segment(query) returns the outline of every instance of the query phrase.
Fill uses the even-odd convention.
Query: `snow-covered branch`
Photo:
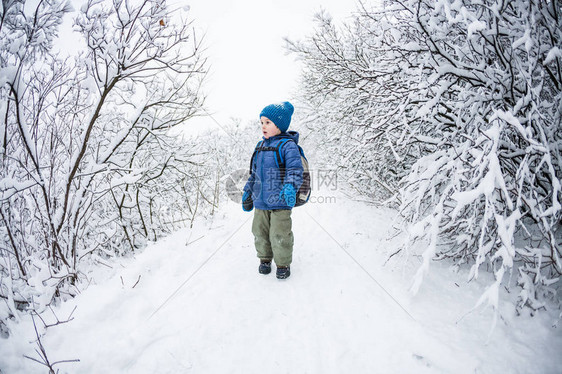
[[[414,289],[419,288],[432,260],[447,259],[470,267],[470,279],[476,278],[482,266],[496,273],[496,283],[487,294],[490,300],[497,300],[498,284],[510,286],[504,274],[516,274],[522,290],[519,307],[540,308],[544,297],[559,294],[562,250],[561,203],[562,155],[560,145],[562,137],[562,100],[561,71],[562,15],[558,1],[513,1],[403,0],[370,7],[363,1],[353,21],[338,29],[327,14],[317,16],[317,29],[307,40],[288,43],[288,48],[299,56],[304,64],[301,92],[304,105],[308,106],[309,125],[322,147],[329,148],[327,164],[334,165],[358,192],[378,201],[398,194],[406,230],[410,233],[408,248],[417,242],[424,243],[423,263],[415,278]]]
[[[177,185],[178,181],[197,175],[196,145],[170,133],[171,128],[180,125],[197,114],[202,104],[200,89],[205,73],[205,61],[184,14],[169,13],[163,0],[147,0],[137,1],[89,1],[76,13],[75,30],[84,36],[85,45],[78,55],[63,60],[51,50],[63,15],[72,10],[66,1],[41,1],[32,14],[22,2],[5,2],[0,19],[0,112],[1,124],[0,235],[7,248],[0,253],[1,295],[16,293],[27,300],[31,308],[42,309],[55,298],[75,294],[82,263],[95,262],[97,258],[119,255],[143,246],[148,239],[155,240],[178,225],[169,225],[169,218],[186,214],[187,198]],[[170,217],[160,213],[169,206]],[[3,282],[8,277],[11,281],[9,289]]]

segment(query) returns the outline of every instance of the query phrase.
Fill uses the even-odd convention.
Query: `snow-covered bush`
[[[434,147],[424,136],[421,142],[418,138],[427,124],[423,121],[412,121],[411,108],[427,96],[427,83],[422,80],[425,64],[420,60],[427,57],[402,49],[401,39],[413,40],[407,27],[400,31],[401,24],[397,23],[394,12],[378,10],[374,11],[363,11],[354,17],[354,22],[338,27],[327,13],[319,13],[316,17],[316,29],[313,35],[303,41],[288,41],[288,49],[297,55],[304,66],[300,88],[301,104],[307,114],[303,120],[311,130],[311,137],[323,148],[328,148],[326,165],[337,169],[339,179],[349,182],[350,186],[376,202],[398,196],[400,182],[408,173],[410,165]]]
[[[412,16],[411,27],[417,29],[425,40],[423,46],[431,55],[431,70],[426,79],[442,89],[434,91],[417,113],[417,117],[436,118],[445,112],[449,120],[434,121],[435,127],[443,129],[435,152],[420,159],[415,165],[404,186],[402,211],[409,222],[414,224],[410,232],[411,240],[428,239],[429,245],[423,256],[424,260],[415,280],[414,291],[418,286],[432,258],[452,258],[455,262],[471,264],[470,278],[477,277],[482,263],[495,273],[496,280],[480,302],[487,301],[496,306],[498,288],[507,274],[514,275],[522,288],[519,305],[536,309],[542,306],[543,297],[556,295],[559,277],[562,273],[561,190],[562,166],[562,76],[560,47],[562,43],[562,15],[556,1],[484,1],[477,3],[466,1],[411,1],[404,3]]]
[[[483,263],[496,275],[496,281],[482,299],[495,304],[500,283],[516,278],[521,288],[519,307],[541,308],[545,296],[557,295],[562,268],[561,191],[562,165],[562,64],[562,12],[557,1],[491,1],[408,0],[386,2],[372,8],[362,3],[353,23],[338,32],[327,16],[321,14],[318,29],[312,37],[300,43],[289,43],[289,48],[297,53],[304,63],[303,100],[309,103],[311,126],[324,133],[322,143],[332,151],[334,164],[347,169],[356,187],[371,197],[377,197],[377,190],[400,191],[401,211],[409,233],[409,246],[418,241],[427,243],[422,265],[416,276],[413,289],[418,289],[431,260],[448,258],[471,267],[470,278],[477,277]]]
[[[70,2],[53,0],[36,2],[16,1],[2,2],[0,18],[0,177],[0,295],[5,301],[0,309],[0,320],[17,313],[18,308],[42,309],[59,296],[75,293],[76,282],[81,276],[81,263],[103,261],[109,257],[128,252],[174,228],[177,222],[191,219],[187,200],[200,193],[193,185],[200,173],[196,158],[201,152],[197,141],[185,141],[170,131],[198,113],[202,100],[199,89],[204,73],[204,63],[190,25],[180,14],[168,12],[164,0],[125,1],[87,1],[74,20],[74,27],[85,39],[85,48],[75,57],[61,58],[53,48],[63,16],[71,11]]]

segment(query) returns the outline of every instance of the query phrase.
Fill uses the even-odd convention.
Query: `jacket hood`
[[[296,131],[287,131],[275,136],[268,139],[267,140],[279,139],[288,138],[292,140],[297,144],[298,144],[299,138],[299,133]],[[265,137],[264,140],[266,140]]]

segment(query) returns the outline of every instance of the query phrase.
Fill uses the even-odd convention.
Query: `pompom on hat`
[[[259,117],[266,117],[272,121],[282,132],[286,132],[288,129],[291,121],[291,117],[294,111],[293,105],[290,102],[286,101],[285,102],[273,104],[266,106],[261,112]]]

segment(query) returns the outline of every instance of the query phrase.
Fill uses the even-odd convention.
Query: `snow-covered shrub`
[[[405,4],[412,12],[412,24],[425,38],[425,47],[432,55],[432,70],[427,79],[447,89],[434,92],[417,113],[418,117],[435,117],[445,112],[451,121],[435,121],[435,127],[444,129],[436,151],[416,162],[404,186],[402,210],[407,220],[415,225],[410,230],[411,240],[428,239],[429,245],[423,256],[423,264],[415,278],[414,291],[418,287],[432,258],[452,258],[455,262],[471,264],[470,278],[477,277],[482,264],[486,264],[495,273],[496,281],[480,302],[487,301],[496,306],[498,289],[506,274],[514,275],[522,288],[519,307],[525,305],[535,309],[542,306],[543,297],[555,295],[562,269],[561,197],[562,157],[562,75],[559,48],[562,42],[562,15],[556,1],[473,2],[467,1],[410,1]]]
[[[428,153],[434,146],[425,136],[420,138],[427,130],[427,123],[419,120],[412,121],[412,108],[427,97],[428,83],[422,79],[426,66],[427,55],[412,52],[416,47],[415,38],[408,26],[397,21],[395,12],[381,9],[371,11],[364,10],[355,16],[353,22],[337,27],[327,13],[319,13],[316,17],[316,29],[313,35],[301,42],[288,41],[288,49],[296,54],[304,66],[300,89],[300,99],[307,115],[303,120],[311,129],[311,139],[315,139],[319,146],[330,151],[323,152],[328,156],[326,164],[337,169],[339,179],[349,182],[350,186],[375,201],[381,201],[398,195],[400,182],[408,173],[410,166],[421,156]]]
[[[338,31],[327,15],[320,15],[317,31],[307,41],[289,43],[289,49],[297,53],[304,65],[301,99],[309,105],[310,126],[318,132],[322,146],[328,148],[332,164],[344,169],[356,188],[372,198],[380,196],[379,191],[400,192],[401,211],[409,234],[410,245],[418,241],[427,242],[422,265],[415,278],[414,291],[419,287],[431,260],[447,258],[471,266],[471,279],[477,277],[483,263],[496,274],[496,281],[481,301],[495,302],[500,283],[516,277],[522,289],[519,306],[540,307],[544,296],[556,295],[562,270],[561,190],[562,166],[561,138],[562,88],[562,12],[557,1],[491,1],[408,0],[387,2],[370,8],[362,2],[354,21]]]
[[[75,286],[81,274],[81,262],[95,262],[130,251],[174,228],[177,221],[191,219],[186,200],[199,193],[190,182],[199,175],[196,160],[199,144],[195,141],[184,141],[169,131],[196,115],[202,101],[199,89],[204,73],[202,59],[190,25],[177,14],[168,12],[164,0],[126,1],[87,1],[75,17],[75,29],[83,35],[86,46],[77,56],[61,58],[53,48],[63,16],[72,10],[69,2],[53,0],[36,2],[16,1],[3,2],[0,11],[0,140],[0,295],[6,302],[9,312],[2,302],[0,320],[15,314],[18,308],[43,308],[59,296],[76,293]]]

